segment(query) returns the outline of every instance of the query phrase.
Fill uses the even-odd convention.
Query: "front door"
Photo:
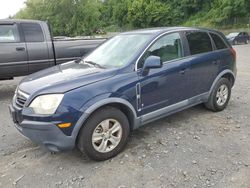
[[[240,34],[239,32],[238,38],[238,42],[241,43],[245,42],[245,40],[244,33],[242,31]]]
[[[27,51],[26,46],[24,42],[21,42],[21,39],[18,30],[18,26],[15,24],[0,24],[0,79],[3,78],[8,78],[16,76],[20,76],[28,74],[28,64]]]
[[[163,67],[156,69],[151,69],[146,76],[139,76],[139,85],[138,89],[140,89],[140,102],[138,102],[138,108],[140,115],[144,115],[157,110],[177,103],[186,99],[187,99],[185,92],[189,89],[188,82],[186,78],[186,71],[188,66],[188,62],[183,58],[183,49],[180,34],[178,33],[172,33],[164,36],[158,39],[145,53],[140,60],[138,64],[139,71],[140,71],[146,58],[152,55],[160,57],[163,63]]]

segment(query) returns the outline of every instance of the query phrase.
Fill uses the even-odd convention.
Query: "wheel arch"
[[[229,80],[231,84],[231,86],[234,86],[235,80],[235,76],[233,74],[229,73],[225,73],[222,77],[223,78],[225,78]]]
[[[214,87],[220,78],[226,78],[230,81],[232,86],[234,85],[235,81],[235,74],[229,69],[227,69],[223,71],[217,76],[212,85],[209,92],[209,97],[212,92]]]
[[[133,106],[127,100],[120,98],[108,98],[97,102],[86,109],[83,114],[78,121],[73,131],[72,135],[75,139],[75,143],[77,140],[77,138],[80,131],[84,124],[93,113],[100,109],[104,107],[109,106],[117,108],[123,112],[125,114],[129,121],[130,129],[131,130],[135,129],[139,123],[140,122],[135,110]]]

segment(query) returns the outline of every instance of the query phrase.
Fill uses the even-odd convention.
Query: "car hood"
[[[112,77],[116,74],[115,70],[97,68],[91,65],[85,64],[81,64],[73,62],[68,62],[70,63],[66,63],[47,69],[46,69],[30,75],[23,79],[19,85],[19,89],[24,92],[32,95],[36,93],[42,94],[49,93],[64,93],[71,90],[99,81]]]

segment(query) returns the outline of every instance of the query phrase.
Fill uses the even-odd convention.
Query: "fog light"
[[[69,123],[64,123],[62,124],[58,124],[58,127],[63,128],[67,128],[71,126],[73,124]]]

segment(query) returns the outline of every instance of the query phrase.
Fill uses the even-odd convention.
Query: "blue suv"
[[[227,106],[236,77],[236,52],[227,41],[224,35],[217,31],[204,29],[181,27],[173,27],[169,28],[157,28],[133,31],[120,34],[108,40],[92,52],[83,58],[35,73],[23,79],[16,90],[10,110],[16,128],[24,135],[33,141],[53,151],[70,150],[76,146],[94,160],[106,160],[118,154],[125,146],[129,135],[131,131],[143,125],[163,117],[193,106],[202,103],[209,109],[213,111],[221,111]]]

